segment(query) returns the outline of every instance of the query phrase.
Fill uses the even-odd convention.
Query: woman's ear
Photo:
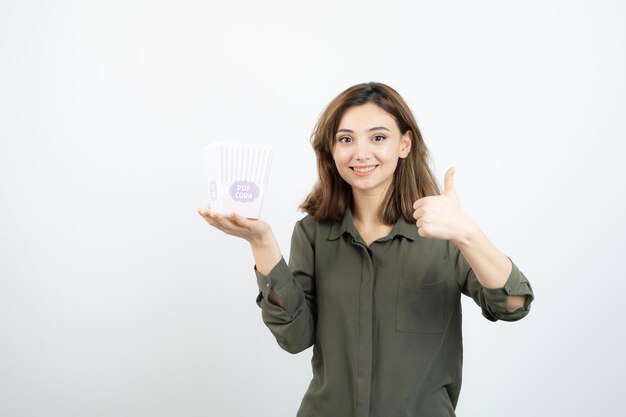
[[[401,140],[401,146],[400,157],[405,159],[408,155],[410,151],[412,144],[412,132],[411,130],[407,130],[405,134],[402,135]]]

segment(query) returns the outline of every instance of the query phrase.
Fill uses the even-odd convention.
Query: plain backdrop
[[[275,151],[262,216],[272,227],[287,260],[293,224],[304,215],[296,209],[316,181],[315,157],[308,139],[321,110],[337,93],[358,82],[381,81],[397,89],[413,110],[432,155],[432,167],[441,183],[448,167],[456,166],[455,182],[462,206],[501,251],[511,257],[532,283],[537,298],[528,317],[516,323],[487,322],[471,299],[464,297],[464,382],[457,410],[458,416],[609,416],[621,414],[625,367],[624,274],[626,113],[626,6],[620,1],[354,1],[71,1],[1,0],[0,5],[0,415],[4,417],[47,416],[294,416],[311,378],[311,348],[295,356],[281,350],[261,319],[250,245],[209,226],[195,211],[208,203],[208,182],[204,174],[203,147],[214,140],[274,145]]]

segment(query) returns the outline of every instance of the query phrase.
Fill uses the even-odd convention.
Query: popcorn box
[[[206,170],[209,183],[209,191],[211,210],[227,215],[235,212],[244,217],[258,219],[260,215],[274,147],[267,145],[262,145],[218,142],[214,142],[204,148]]]

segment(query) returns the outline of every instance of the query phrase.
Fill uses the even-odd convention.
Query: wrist
[[[475,242],[477,237],[481,232],[478,226],[472,219],[468,218],[464,225],[459,229],[461,230],[457,237],[452,240],[454,244],[458,247],[462,246],[467,247],[471,246],[473,242]]]
[[[253,237],[248,240],[250,244],[253,248],[264,248],[271,247],[275,243],[275,239],[270,228],[268,231],[260,235]]]
[[[262,238],[255,240],[249,240],[255,262],[257,271],[262,274],[267,276],[271,271],[280,261],[282,257],[280,250],[274,236],[270,232],[269,236],[265,236]]]

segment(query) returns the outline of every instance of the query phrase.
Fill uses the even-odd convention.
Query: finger
[[[209,211],[208,213],[205,209],[199,208],[201,209],[197,209],[197,213],[201,216],[206,219],[209,217]]]
[[[225,216],[223,214],[215,212],[213,212],[212,215],[213,219],[219,224],[222,229],[228,227],[228,223]]]
[[[417,200],[413,203],[413,207],[414,209],[418,209],[423,206],[427,203],[434,197],[432,196],[426,196],[428,197],[423,197]]]
[[[226,232],[230,234],[239,235],[243,228],[236,222],[235,217],[236,213],[232,213],[228,215],[217,215],[221,224]]]
[[[240,216],[236,213],[232,213],[229,218],[230,221],[234,224],[238,226],[241,226]]]
[[[204,211],[202,212],[201,213],[199,209],[198,211],[205,221],[212,226],[217,228],[218,227],[216,222],[211,213]]]
[[[455,167],[450,167],[445,174],[444,179],[444,190],[443,194],[446,195],[454,195],[456,192],[454,181],[454,179]]]
[[[417,220],[424,216],[425,211],[423,208],[419,208],[413,212],[413,216],[415,220]]]
[[[419,228],[424,226],[425,214],[423,211],[418,212],[414,213],[415,225]]]
[[[250,222],[252,222],[250,220],[244,217],[237,213],[233,213],[233,215],[231,219],[234,225],[236,225],[237,229],[240,233],[246,234],[250,232],[252,230]]]
[[[250,226],[250,221],[249,219],[244,217],[237,213],[233,213],[233,216],[234,220],[237,224],[246,228],[249,228]]]

